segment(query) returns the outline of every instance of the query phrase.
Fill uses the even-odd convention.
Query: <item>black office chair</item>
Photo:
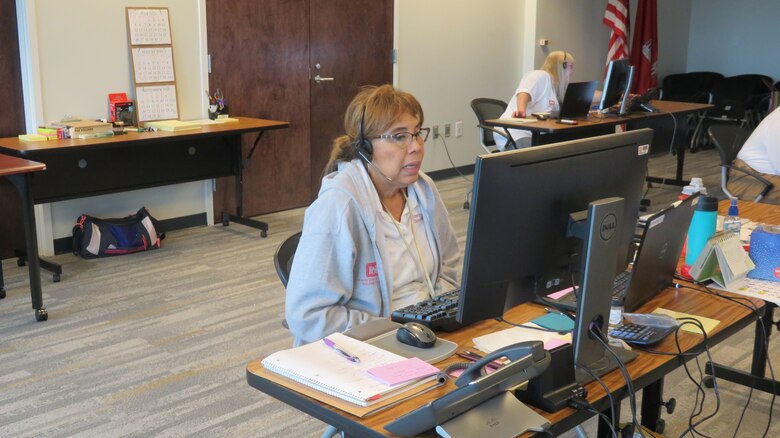
[[[498,129],[485,125],[485,120],[501,118],[500,117],[507,108],[507,104],[501,100],[489,98],[477,98],[472,100],[470,105],[478,120],[480,144],[486,152],[491,153],[497,152],[498,148],[494,140],[493,133],[497,133],[507,139],[507,144],[506,149],[517,149],[516,144],[507,130],[503,129]]]
[[[733,162],[736,158],[740,150],[749,136],[749,132],[737,125],[715,125],[708,128],[708,134],[720,155],[721,161],[721,183],[723,192],[731,198],[736,198],[727,189],[727,184],[730,171],[734,170],[748,175],[764,185],[764,188],[755,199],[755,202],[759,202],[767,193],[773,189],[773,184],[757,173],[749,170],[733,166]]]
[[[711,103],[715,106],[707,112],[700,122],[691,144],[691,152],[710,146],[709,138],[703,135],[710,126],[718,124],[736,124],[750,131],[755,128],[763,116],[768,106],[770,95],[772,80],[769,76],[755,74],[746,74],[722,78],[714,83]]]
[[[478,120],[479,136],[480,144],[487,153],[494,153],[500,151],[497,146],[494,139],[493,133],[497,133],[501,136],[507,139],[506,150],[517,149],[515,141],[507,130],[495,128],[485,125],[485,120],[500,118],[507,107],[507,104],[501,100],[489,98],[476,98],[471,101],[470,105]],[[466,199],[463,205],[463,209],[469,209],[472,190],[469,190],[466,195]]]
[[[662,81],[661,100],[697,103],[710,103],[712,90],[716,82],[724,77],[721,73],[702,71],[667,75]],[[686,138],[691,150],[697,149],[696,143],[701,125],[701,121],[704,117],[707,111],[699,111],[688,115],[685,122],[686,130]]]
[[[286,239],[278,247],[274,255],[274,263],[277,274],[282,284],[286,287],[288,282],[293,260],[302,232],[297,232]],[[289,329],[288,323],[284,319],[281,324],[287,329]]]

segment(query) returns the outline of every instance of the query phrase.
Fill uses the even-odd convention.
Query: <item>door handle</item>
[[[332,81],[335,79],[332,77],[321,77],[319,74],[314,77],[314,81],[317,83],[319,83],[323,81]]]

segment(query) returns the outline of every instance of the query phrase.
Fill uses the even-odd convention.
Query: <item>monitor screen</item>
[[[633,67],[631,66],[628,58],[609,61],[600,103],[599,110],[606,110],[620,103],[621,107],[619,111],[622,115],[626,110],[623,106],[624,100],[627,100],[633,76]]]
[[[587,210],[589,202],[610,197],[624,198],[622,217],[629,226],[620,227],[618,259],[612,275],[623,271],[630,260],[629,249],[638,216],[652,129],[632,131],[482,156],[478,157],[475,167],[472,199],[457,320],[464,325],[490,318],[501,317],[505,310],[516,305],[570,286],[578,279],[581,245],[579,239],[567,236],[569,214]]]

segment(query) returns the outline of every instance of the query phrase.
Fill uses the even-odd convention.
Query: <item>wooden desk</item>
[[[345,413],[318,401],[290,390],[263,377],[264,371],[259,359],[249,363],[247,367],[247,380],[250,385],[286,403],[343,431],[348,435],[364,437],[389,435],[382,427],[393,420],[453,390],[455,384],[450,380],[443,386],[371,416],[361,419]],[[670,289],[666,290],[640,308],[639,312],[649,312],[658,307],[714,318],[721,321],[710,336],[710,346],[722,341],[757,319],[754,314],[743,307],[735,305],[723,299],[690,288]],[[656,391],[664,376],[692,357],[662,356],[640,352],[638,358],[626,365],[636,390],[649,387]],[[509,324],[488,320],[471,325],[453,333],[442,333],[441,337],[456,342],[460,349],[471,348],[473,338],[488,333],[509,328]],[[537,410],[553,424],[552,433],[557,435],[581,423],[594,414],[567,408],[551,414]],[[525,304],[508,311],[504,318],[514,322],[523,322],[546,313],[541,306]],[[602,377],[613,395],[618,399],[628,396],[624,380],[619,370],[615,370]],[[608,398],[598,383],[594,382],[587,385],[589,403],[602,412],[608,409]],[[688,351],[702,344],[703,337],[681,331],[680,342],[683,351]],[[677,353],[674,337],[670,336],[656,346],[656,350]],[[653,412],[643,406],[643,424],[655,426]],[[460,360],[454,357],[436,365],[442,368]],[[759,309],[764,305],[761,300],[751,299]]]
[[[261,230],[261,237],[267,237],[268,224],[243,217],[242,198],[243,193],[241,134],[258,133],[257,141],[265,131],[288,128],[289,122],[238,117],[238,122],[203,125],[202,129],[171,132],[162,131],[135,133],[92,139],[70,139],[36,142],[24,142],[15,137],[0,139],[0,152],[21,158],[39,161],[46,164],[47,172],[33,174],[29,186],[31,204],[37,204],[208,179],[225,176],[236,176],[236,213],[222,212],[222,223],[227,226],[231,220]],[[39,260],[35,251],[35,261],[55,274],[54,280],[58,282],[61,268],[53,263]],[[34,305],[40,294],[40,285],[33,287]],[[26,233],[28,249],[36,236]],[[27,259],[32,262],[33,255],[28,250]]]
[[[577,119],[578,125],[569,125],[561,124],[553,120],[539,121],[527,123],[505,119],[494,119],[485,121],[486,125],[497,127],[520,129],[531,131],[533,146],[561,141],[565,141],[592,136],[613,133],[616,125],[626,124],[629,129],[635,129],[640,124],[652,119],[671,116],[675,118],[675,123],[678,129],[676,135],[680,147],[676,147],[677,157],[677,167],[674,179],[647,176],[647,182],[660,182],[684,186],[688,183],[683,180],[683,170],[686,145],[679,141],[684,139],[682,129],[685,125],[684,120],[678,120],[682,116],[686,116],[691,113],[702,111],[712,107],[712,105],[707,104],[654,100],[650,103],[660,111],[654,113],[640,112],[633,112],[624,116],[611,116],[603,118],[591,117]]]
[[[763,316],[756,323],[754,338],[753,354],[750,373],[715,363],[707,362],[705,372],[710,375],[714,372],[717,378],[778,395],[780,395],[780,383],[770,378],[766,378],[766,369],[768,354],[767,347],[774,323],[773,318],[774,309],[778,306],[772,303],[767,303]],[[747,201],[739,201],[738,205],[741,217],[747,218],[755,222],[775,225],[780,224],[780,206],[769,204],[756,203]],[[724,200],[719,203],[719,215],[726,215],[730,204],[730,200]],[[764,342],[764,332],[766,336],[766,346]]]
[[[40,279],[40,266],[38,259],[37,239],[34,209],[34,204],[30,188],[31,177],[33,173],[42,171],[46,169],[46,164],[0,154],[0,176],[4,177],[10,181],[18,192],[21,201],[22,213],[26,238],[26,252],[30,256],[29,273],[32,306],[35,310],[36,320],[41,321],[46,320],[48,315],[42,304],[42,297]],[[2,264],[0,264],[0,299],[5,298],[6,294],[4,287]]]

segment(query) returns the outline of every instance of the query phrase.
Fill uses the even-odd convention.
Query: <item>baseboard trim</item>
[[[159,220],[164,231],[171,231],[198,226],[203,226],[207,225],[207,216],[205,212],[196,214],[162,220]],[[68,253],[72,253],[73,249],[73,241],[72,237],[64,237],[53,240],[55,254],[58,255]]]
[[[459,171],[464,175],[470,175],[474,173],[474,164],[457,167],[457,172],[455,168],[449,168],[428,172],[425,173],[435,181],[460,176]]]

